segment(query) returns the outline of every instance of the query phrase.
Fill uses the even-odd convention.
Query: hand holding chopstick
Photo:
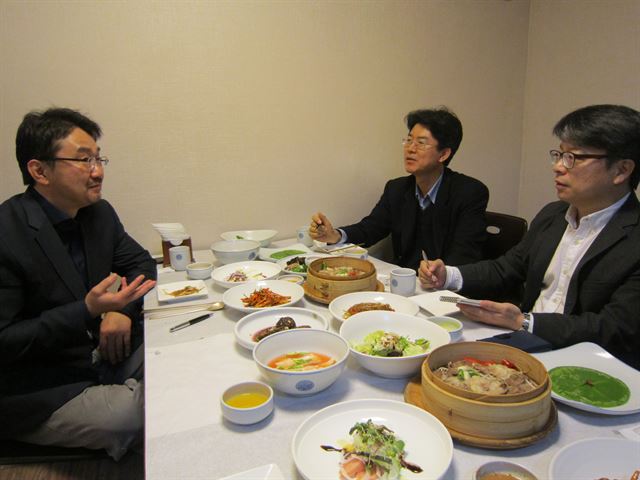
[[[442,288],[446,279],[446,270],[444,264],[441,260],[430,261],[427,256],[425,251],[422,249],[422,255],[423,261],[419,268],[418,275],[423,288]]]

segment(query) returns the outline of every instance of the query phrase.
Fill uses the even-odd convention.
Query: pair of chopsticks
[[[324,248],[325,253],[333,254],[333,253],[353,248],[362,247],[364,246],[364,243],[361,243],[357,244],[351,244],[338,248],[334,249],[330,249]]]

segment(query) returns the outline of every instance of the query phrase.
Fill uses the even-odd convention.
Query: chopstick
[[[430,263],[426,253],[424,249],[421,251],[422,257],[422,258],[425,262],[428,268]],[[431,280],[434,282],[437,282],[437,278],[436,276],[432,274],[431,276]]]
[[[142,312],[144,314],[154,312],[174,311],[191,310],[197,308],[205,308],[210,306],[218,302],[210,302],[208,303],[194,304],[186,305],[166,306],[162,306],[152,307],[147,309],[143,309]],[[188,313],[187,311],[183,313]]]
[[[365,244],[364,243],[361,243],[357,244],[352,244],[342,247],[334,249],[329,249],[325,248],[324,250],[328,253],[333,253],[344,250],[348,250],[348,249],[357,247],[361,247]]]

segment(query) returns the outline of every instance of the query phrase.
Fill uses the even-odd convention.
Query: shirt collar
[[[438,178],[429,191],[423,197],[417,184],[417,182],[415,186],[415,195],[422,209],[426,208],[429,202],[435,204],[437,195],[443,178],[444,171]]]
[[[64,212],[60,210],[52,204],[41,194],[34,188],[30,186],[29,188],[31,191],[35,199],[42,208],[44,210],[45,214],[52,224],[56,225],[72,218]]]
[[[580,225],[588,225],[592,228],[596,228],[596,229],[604,227],[621,206],[626,202],[630,194],[630,192],[615,203],[601,210],[582,217],[580,221]],[[565,214],[565,218],[568,223],[574,230],[579,227],[577,219],[577,211],[574,206],[570,206]]]

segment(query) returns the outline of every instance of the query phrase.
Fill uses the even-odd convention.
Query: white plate
[[[257,311],[261,311],[267,308],[273,308],[284,307],[292,305],[299,301],[304,296],[304,291],[302,287],[294,283],[282,280],[261,280],[263,281],[245,283],[229,289],[223,295],[223,302],[229,307],[240,311],[249,313]],[[265,307],[259,308],[249,307],[245,307],[241,299],[262,288],[269,288],[275,293],[291,297],[290,301],[281,305],[274,307]]]
[[[229,476],[218,479],[220,480],[286,480],[279,467],[275,464],[268,464],[245,471]]]
[[[417,304],[402,296],[387,292],[355,292],[342,295],[333,300],[329,305],[329,310],[333,316],[337,320],[342,323],[345,320],[343,316],[346,311],[355,304],[369,302],[389,304],[393,308],[395,312],[402,313],[414,316],[419,312],[419,308]]]
[[[448,296],[465,298],[458,294],[447,290],[441,290],[439,291],[435,291],[413,296],[407,298],[414,302],[433,316],[447,316],[460,312],[455,303],[443,302],[439,300],[439,296]]]
[[[441,422],[426,411],[406,403],[380,399],[363,399],[338,403],[320,410],[305,420],[295,432],[292,443],[292,452],[295,464],[302,476],[307,480],[328,479],[338,478],[339,464],[342,457],[341,452],[328,452],[321,449],[319,445],[328,445],[339,446],[339,441],[350,439],[349,430],[356,423],[371,419],[374,423],[385,425],[404,441],[407,454],[406,460],[421,467],[423,471],[418,474],[403,469],[403,479],[420,480],[440,478],[445,474],[452,460],[453,448],[451,436]]]
[[[284,316],[289,316],[294,319],[297,325],[309,325],[311,328],[325,330],[328,328],[328,321],[326,317],[319,313],[309,309],[294,307],[285,307],[283,308],[263,309],[246,316],[236,323],[234,330],[235,338],[240,345],[248,349],[252,350],[257,343],[251,339],[253,334],[262,329],[270,326],[274,326],[279,319]]]
[[[627,403],[616,407],[606,408],[598,407],[565,398],[552,391],[552,398],[560,402],[584,411],[612,415],[624,415],[640,412],[640,372],[620,361],[598,345],[586,341],[569,347],[548,352],[534,354],[545,366],[548,370],[560,366],[577,366],[594,369],[603,372],[624,382],[630,388],[630,397]],[[640,464],[635,468],[640,468]]]
[[[239,262],[225,265],[214,270],[211,277],[215,283],[226,289],[249,282],[272,279],[278,276],[281,272],[280,267],[271,262],[257,261],[250,261],[246,262]],[[239,270],[242,271],[250,279],[244,282],[230,282],[226,280],[232,273]],[[258,277],[261,273],[265,277]]]
[[[271,256],[272,254],[286,250],[296,250],[304,252],[297,255],[309,254],[313,252],[308,247],[301,243],[297,243],[285,247],[273,248],[260,248],[259,253],[259,258],[263,260],[272,262],[276,262],[282,258],[279,258],[272,258]],[[283,258],[287,258],[296,255],[290,255]]]
[[[187,301],[208,296],[208,290],[205,284],[202,280],[191,280],[187,281],[183,281],[159,285],[157,289],[158,302],[170,303]],[[176,297],[168,294],[167,292],[177,291],[188,286],[191,286],[199,290],[198,292],[193,294]]]
[[[555,454],[549,467],[549,480],[575,480],[604,478],[629,479],[635,470],[640,469],[640,442],[619,438],[591,438],[577,441],[564,447]]]

